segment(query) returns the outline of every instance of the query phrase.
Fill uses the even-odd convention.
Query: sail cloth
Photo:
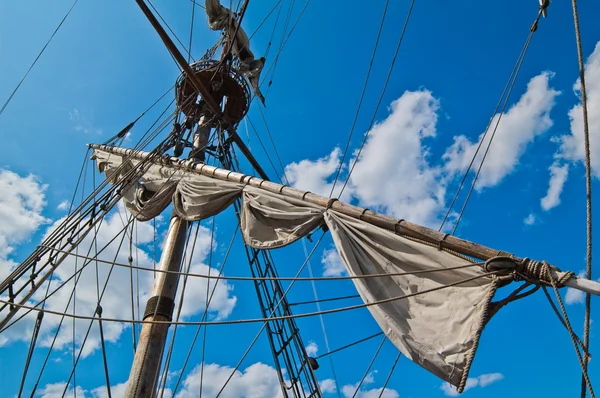
[[[420,242],[406,238],[358,219],[293,198],[243,184],[182,171],[174,172],[159,166],[150,166],[147,172],[132,185],[125,199],[129,209],[141,208],[139,213],[131,212],[137,217],[150,214],[163,205],[163,198],[173,190],[174,211],[186,220],[201,220],[220,213],[241,197],[241,227],[245,242],[250,246],[261,249],[271,249],[285,246],[306,235],[323,222],[330,230],[336,247],[349,274],[353,276],[380,274],[396,274],[388,277],[357,278],[353,281],[363,301],[368,304],[384,301],[367,307],[389,340],[407,357],[444,380],[463,390],[482,330],[487,321],[489,305],[498,285],[497,277],[487,275],[481,267],[453,254]],[[96,149],[99,170],[104,171],[111,183],[117,183],[115,169],[124,162],[118,155],[106,156]],[[140,201],[139,186],[153,193],[145,202]],[[153,208],[151,212],[145,210],[150,204]],[[172,181],[179,181],[173,189]]]
[[[371,313],[388,338],[405,356],[453,385],[458,386],[466,380],[482,329],[486,322],[488,306],[498,286],[494,277],[483,275],[482,268],[454,255],[434,247],[405,238],[383,229],[328,209],[324,216],[331,232],[337,249],[350,275],[389,274],[410,273],[414,274],[382,278],[352,279],[364,303],[369,303],[426,292],[421,294],[368,307]],[[440,269],[460,267],[474,265],[469,267],[440,271]],[[454,286],[448,286],[469,279],[474,280]]]
[[[184,172],[152,164],[146,164],[141,167],[137,167],[141,161],[129,158],[125,162],[121,156],[102,151],[95,150],[92,156],[97,162],[98,171],[105,173],[107,180],[112,184],[123,181],[127,181],[122,188],[123,201],[126,207],[137,220],[142,221],[151,220],[163,212],[170,203],[180,180],[184,177]]]

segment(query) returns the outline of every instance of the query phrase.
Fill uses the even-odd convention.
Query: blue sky
[[[471,2],[417,2],[393,74],[377,115],[376,126],[345,194],[346,200],[437,228],[460,178],[464,162],[488,122],[538,9],[537,1]],[[172,86],[180,71],[134,2],[108,0],[101,3],[81,0],[0,118],[2,187],[13,187],[18,194],[0,199],[3,210],[0,231],[0,262],[4,269],[24,258],[43,236],[49,226],[66,214],[58,205],[70,199],[88,143],[103,142],[123,128]],[[549,18],[541,20],[511,97],[508,113],[504,116],[480,181],[457,232],[460,237],[522,256],[547,260],[565,270],[582,271],[585,267],[585,184],[576,131],[578,97],[573,88],[579,74],[570,4],[556,1],[549,7]],[[326,194],[350,130],[385,4],[350,2],[311,2],[280,57],[264,111],[279,154],[294,185]],[[485,329],[471,375],[474,379],[466,396],[573,396],[579,389],[579,368],[569,338],[540,293],[504,308]],[[72,2],[60,0],[50,3],[38,1],[0,3],[0,102],[7,98]],[[358,149],[375,108],[409,4],[399,0],[390,6],[369,85],[350,149]],[[584,56],[591,59],[588,83],[593,157],[600,149],[600,65],[600,33],[595,27],[599,5],[581,1],[580,8]],[[233,367],[259,327],[255,326],[213,327],[208,329],[207,363]],[[402,397],[444,397],[442,382],[402,357],[389,387]],[[377,332],[377,326],[366,310],[325,317],[331,349]],[[375,339],[333,356],[340,387],[357,384],[380,341]],[[259,316],[251,284],[233,281],[212,314],[238,319]],[[18,339],[2,343],[0,355],[14,360],[0,362],[0,383],[6,396],[16,395],[28,344]],[[132,355],[130,329],[114,330],[115,342],[108,343],[112,385],[126,382]],[[191,1],[153,2],[183,42],[188,43]],[[104,383],[100,353],[96,348],[78,367],[77,384],[92,397]],[[52,357],[63,358],[44,373],[42,384],[50,398],[53,384],[64,382],[69,374],[70,347],[68,343]],[[266,339],[261,339],[241,368],[251,367],[236,383],[240,391],[256,374],[269,375],[252,364],[271,364]],[[206,28],[204,12],[197,7],[192,54],[197,59],[219,36]],[[298,245],[274,253],[280,275],[293,275],[302,263],[303,251]],[[381,388],[397,351],[387,342],[374,367],[373,381],[365,390]],[[277,1],[251,1],[243,26],[252,33]],[[315,341],[321,354],[326,350],[318,318],[298,321],[305,344]],[[232,216],[226,213],[218,218],[216,262],[221,258],[232,234]],[[173,97],[169,95],[132,130],[132,146]],[[320,297],[354,294],[350,282],[317,284]],[[252,39],[255,54],[264,55],[272,32],[272,17]],[[320,246],[311,263],[315,274],[324,274],[331,242],[329,237]],[[185,355],[185,344],[195,330],[186,329],[179,335],[172,370],[180,369]],[[583,306],[571,291],[568,308],[577,332],[582,330]],[[237,251],[229,261],[228,275],[248,275],[243,251]],[[275,176],[252,131],[248,143],[269,174]],[[290,301],[312,300],[312,288],[308,284],[292,289]],[[264,142],[268,141],[256,103],[249,114]],[[141,227],[140,249],[150,252],[149,226]],[[317,375],[321,381],[333,377],[328,360],[323,360]],[[37,349],[29,381],[33,378],[47,349]],[[273,61],[282,32],[279,25],[267,61]],[[593,360],[589,366],[592,383],[600,378]],[[198,348],[186,373],[201,361]],[[295,4],[292,21],[298,15],[304,2]],[[592,160],[596,175],[600,175],[600,162]],[[159,240],[166,226],[162,221],[158,229]],[[592,325],[592,354],[596,334]],[[247,136],[242,122],[239,134]]]

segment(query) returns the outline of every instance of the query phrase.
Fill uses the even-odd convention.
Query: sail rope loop
[[[526,258],[518,260],[508,256],[496,256],[486,261],[483,267],[487,272],[500,272],[500,279],[508,277],[514,281],[518,281],[523,280],[531,284],[547,286],[552,286],[555,284],[557,288],[562,288],[568,279],[574,276],[573,271],[561,272],[556,267],[550,265],[545,261],[542,262]],[[554,275],[560,272],[558,279]]]
[[[589,378],[586,362],[589,361],[590,357],[586,350],[586,345],[583,346],[585,355],[585,359],[583,358],[578,346],[578,338],[571,326],[568,315],[561,296],[558,290],[559,286],[559,282],[554,275],[549,264],[545,260],[542,264],[542,271],[550,282],[551,285],[554,291],[562,313],[563,323],[567,329],[573,342],[574,347],[582,370],[582,375],[585,384],[590,393],[591,398],[595,398],[591,382]]]

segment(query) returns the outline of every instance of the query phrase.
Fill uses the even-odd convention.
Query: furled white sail
[[[487,321],[490,302],[498,286],[498,278],[487,273],[483,268],[463,258],[425,243],[404,237],[356,218],[292,197],[278,194],[240,182],[228,181],[152,163],[144,166],[145,173],[138,172],[129,183],[124,199],[133,215],[142,219],[157,215],[164,209],[166,196],[172,194],[175,212],[186,220],[202,220],[222,212],[237,200],[241,199],[241,227],[245,242],[250,246],[261,249],[271,249],[285,246],[306,235],[322,224],[326,224],[332,235],[337,249],[350,275],[355,276],[386,274],[391,276],[352,279],[363,301],[369,304],[368,308],[382,330],[404,355],[444,380],[463,389],[483,327]],[[119,168],[123,163],[121,156],[96,149],[95,154],[100,171],[104,171],[111,183],[118,183],[118,176],[125,177],[140,160],[128,160],[125,167]]]

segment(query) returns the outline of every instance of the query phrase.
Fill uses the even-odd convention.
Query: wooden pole
[[[256,171],[261,177],[268,180],[268,176],[254,157],[235,129],[223,115],[219,106],[212,97],[209,91],[196,76],[194,71],[156,18],[143,0],[136,0],[137,4],[148,19],[161,38],[167,48],[181,67],[187,79],[206,102],[212,113],[220,119],[233,140]]]
[[[413,237],[457,252],[462,254],[483,260],[487,260],[499,256],[508,256],[519,262],[522,259],[509,253],[487,247],[424,227],[404,220],[391,217],[363,208],[344,203],[340,201],[261,179],[256,177],[188,160],[172,157],[167,160],[163,158],[152,160],[152,163],[207,176],[221,180],[247,184],[264,190],[284,196],[299,199],[323,207],[329,207],[334,210],[377,226],[392,231],[397,234]],[[131,159],[140,161],[148,157],[151,153],[111,146],[92,144],[90,148],[101,150]],[[600,296],[600,283],[572,276],[564,285]],[[555,277],[559,278],[565,273],[555,272]]]
[[[173,214],[158,269],[171,272],[157,272],[151,296],[147,303],[144,315],[144,320],[155,321],[171,321],[177,288],[187,232],[188,223]],[[169,325],[168,323],[153,324],[145,323],[142,328],[127,386],[125,397],[130,398],[138,398],[153,397],[155,390],[158,385],[158,378]]]

